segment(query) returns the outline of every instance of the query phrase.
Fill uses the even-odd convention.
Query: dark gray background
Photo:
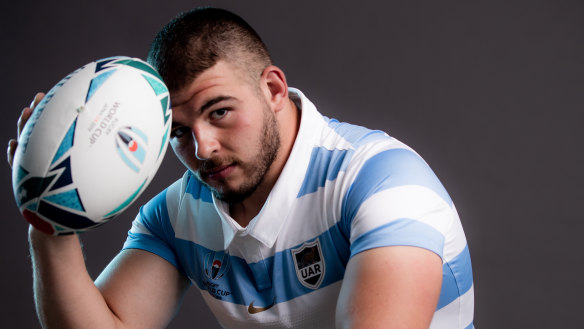
[[[289,84],[303,90],[325,115],[385,131],[415,148],[431,165],[454,199],[465,227],[473,262],[476,300],[475,325],[479,328],[556,328],[581,326],[584,261],[581,253],[583,163],[582,134],[584,95],[584,4],[580,1],[265,1],[212,1],[213,5],[230,9],[244,17],[261,33],[272,52],[276,62],[287,74]],[[6,141],[16,134],[16,121],[22,108],[31,101],[36,91],[45,91],[77,67],[104,56],[126,55],[144,58],[150,41],[159,28],[178,12],[208,3],[193,1],[44,1],[7,1],[0,4],[2,125],[0,140]],[[30,262],[27,247],[27,225],[20,217],[12,196],[9,167],[5,164],[0,182],[4,215],[2,219],[0,328],[38,328],[32,298]],[[135,206],[112,222],[83,236],[89,271],[95,277],[122,245],[138,205],[179,177],[183,170],[170,149],[157,177]],[[197,292],[192,289],[171,328],[218,327]]]

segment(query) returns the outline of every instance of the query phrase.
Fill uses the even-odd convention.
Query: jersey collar
[[[323,117],[318,113],[315,106],[304,95],[299,89],[289,88],[289,96],[301,112],[301,122],[295,142],[289,157],[280,175],[261,210],[250,222],[247,227],[241,227],[229,214],[229,205],[213,196],[213,202],[222,222],[224,241],[224,247],[226,250],[235,238],[251,236],[270,249],[274,244],[283,225],[286,221],[294,202],[298,195],[309,163],[312,150],[319,132],[326,124]]]

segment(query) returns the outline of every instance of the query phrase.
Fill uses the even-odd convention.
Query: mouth
[[[226,178],[235,168],[235,164],[231,163],[233,164],[223,165],[222,165],[214,167],[204,170],[201,171],[200,174],[203,179],[218,180],[222,180]]]

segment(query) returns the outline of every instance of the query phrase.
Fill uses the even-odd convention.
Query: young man
[[[173,112],[172,148],[188,170],[181,179],[143,206],[134,222],[123,249],[93,284],[85,267],[78,239],[74,236],[47,236],[31,227],[29,232],[34,270],[34,286],[39,316],[47,328],[162,328],[171,320],[189,284],[199,290],[223,328],[473,328],[473,289],[470,257],[462,228],[452,201],[429,167],[412,149],[383,133],[339,122],[322,116],[302,92],[288,87],[283,71],[272,65],[268,52],[257,34],[241,18],[223,10],[206,8],[184,13],[166,25],[153,42],[148,59],[158,70],[170,89]],[[32,110],[27,108],[18,123],[21,128]],[[17,143],[13,140],[9,147],[9,163]]]

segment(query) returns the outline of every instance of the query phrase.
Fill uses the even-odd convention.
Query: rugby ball
[[[151,181],[163,158],[168,144],[171,121],[171,115],[168,89],[155,69],[141,59],[126,57],[110,57],[87,64],[64,78],[52,88],[34,109],[20,136],[13,163],[12,178],[14,195],[18,206],[25,219],[35,227],[48,234],[58,235],[86,231],[108,221],[126,209],[144,190]]]

